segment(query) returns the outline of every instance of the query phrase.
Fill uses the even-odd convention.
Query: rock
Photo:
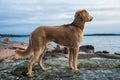
[[[102,53],[102,51],[97,51],[94,53]]]
[[[64,50],[64,54],[68,54],[69,50],[69,49],[65,47]]]
[[[54,54],[52,54],[51,57],[58,57]]]
[[[88,53],[94,53],[94,46],[90,45],[83,45],[85,46],[81,46],[79,49],[79,51],[82,51]]]
[[[65,47],[60,45],[57,45],[56,49],[51,52],[56,53],[61,53],[68,54],[68,48]]]
[[[59,45],[58,44],[55,50],[56,53],[64,53],[64,48],[66,47]]]
[[[97,58],[100,57],[95,54],[86,54],[88,53],[83,54],[79,53],[81,54],[78,54],[78,59],[87,59],[97,57]]]
[[[27,73],[28,71],[27,67],[21,66],[23,67],[18,67],[10,73],[12,74],[12,75],[21,77],[26,76],[27,76]]]
[[[106,50],[102,50],[104,51],[97,51],[94,53],[103,53],[107,54],[110,53]]]
[[[27,72],[28,74],[28,69],[27,65],[29,61],[25,60],[18,60],[14,62],[8,63],[0,63],[0,80],[102,80],[119,80],[120,78],[120,59],[82,59],[78,60],[78,69],[80,69],[81,73],[82,74],[74,74],[74,71],[67,68],[68,64],[68,60],[51,59],[44,61],[44,65],[48,70],[45,72],[43,72],[40,68],[36,62],[33,66],[33,72],[35,75],[35,77],[31,78],[29,78]]]
[[[116,59],[120,59],[120,55],[110,54],[100,53],[95,54],[99,57],[105,58]]]
[[[101,52],[104,53],[108,54],[109,52],[105,50]]]
[[[116,55],[120,55],[120,53],[113,53]]]
[[[14,47],[9,47],[9,49],[16,50],[17,49],[22,50],[26,50],[24,48],[16,47],[12,46]]]
[[[51,52],[56,49],[50,44],[48,44],[47,47],[46,51]]]

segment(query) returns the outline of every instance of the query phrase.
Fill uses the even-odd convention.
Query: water
[[[9,41],[21,42],[28,43],[29,41],[29,37],[9,37]],[[0,37],[0,41],[3,41],[4,39],[4,37]]]
[[[87,44],[92,45],[95,47],[95,51],[99,51],[106,50],[112,53],[119,52],[120,54],[120,36],[91,36],[87,37],[89,36],[85,36],[84,35],[83,40],[81,45],[89,45]]]
[[[116,53],[114,52],[120,53],[120,36],[84,36],[82,41],[81,45],[93,45],[95,47],[95,51],[101,51],[106,50],[112,53]],[[10,41],[14,41],[28,43],[29,42],[29,38],[27,37],[10,37],[9,39]],[[0,41],[3,41],[3,39],[4,38],[0,37]],[[52,42],[53,46],[57,45],[54,43],[53,43]]]

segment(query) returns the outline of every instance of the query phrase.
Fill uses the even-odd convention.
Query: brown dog
[[[29,45],[27,49],[24,51],[16,50],[16,54],[17,54],[23,57],[28,55],[32,53],[33,52],[34,52],[34,56],[32,57],[30,61],[28,70],[29,72],[29,76],[31,77],[35,76],[32,73],[32,66],[34,62],[34,61],[38,60],[38,63],[40,67],[41,67],[43,71],[47,71],[46,70],[42,64],[42,59],[44,52],[46,48],[46,44],[51,41],[53,41],[61,45],[68,47],[70,51],[69,56],[69,67],[70,69],[74,69],[75,73],[80,73],[80,72],[77,67],[77,61],[79,45],[82,39],[82,35],[84,27],[85,22],[88,22],[92,20],[93,19],[86,10],[80,10],[75,13],[75,17],[74,21],[70,24],[63,25],[59,26],[43,26],[39,27],[31,33],[29,41]]]

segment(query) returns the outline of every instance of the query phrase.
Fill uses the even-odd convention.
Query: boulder
[[[101,52],[107,54],[109,53],[109,52],[105,50],[103,51]]]
[[[94,53],[101,53],[108,54],[110,53],[106,50],[102,50],[104,51],[97,51]]]
[[[116,55],[120,55],[120,53],[113,53]]]
[[[82,51],[88,53],[94,53],[94,46],[90,45],[83,45],[85,46],[80,46],[79,51]]]
[[[61,53],[68,54],[68,48],[60,45],[57,45],[56,49],[52,52],[55,53]]]

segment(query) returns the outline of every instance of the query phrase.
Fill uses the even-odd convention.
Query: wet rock
[[[81,51],[88,53],[94,53],[94,46],[90,45],[86,45],[82,46],[78,49]]]

